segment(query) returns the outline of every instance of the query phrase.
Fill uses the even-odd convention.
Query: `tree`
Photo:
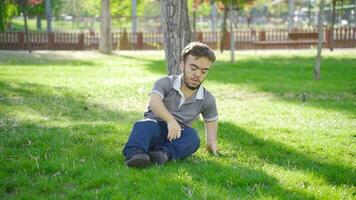
[[[234,18],[233,14],[234,8],[232,2],[230,2],[229,12],[230,26],[230,49],[231,57],[230,62],[233,63],[235,62],[235,40],[233,24],[234,24]]]
[[[293,29],[294,25],[294,18],[295,4],[294,0],[288,0],[288,30],[291,31]]]
[[[179,66],[181,62],[180,58],[182,49],[191,41],[192,35],[189,19],[187,3],[187,0],[162,0],[160,5],[161,9],[161,15],[162,29],[164,33],[164,41],[165,55],[167,63],[167,71],[169,75],[182,73]]]
[[[4,1],[0,1],[0,31],[4,31],[5,29],[5,10],[6,12],[5,8],[5,4]]]
[[[19,9],[20,9],[18,5],[15,1],[11,0],[1,0],[0,3],[0,31],[5,31],[6,28],[10,23],[11,18],[19,13]]]
[[[111,24],[111,19],[110,4],[110,0],[101,0],[101,19],[100,30],[100,34],[99,51],[102,53],[108,54],[111,53],[112,49],[112,43]]]
[[[334,32],[335,21],[336,13],[336,6],[338,2],[342,3],[345,1],[343,0],[332,0],[331,4],[332,6],[332,13],[330,29],[329,42],[328,40],[329,44],[329,48],[332,52],[334,48],[334,42],[333,38]]]
[[[4,23],[5,19],[4,21],[5,15],[5,6],[4,1],[0,1],[0,31],[6,30],[5,29],[5,21]]]
[[[43,16],[44,16],[45,12],[45,5],[44,0],[29,0],[29,4],[26,9],[29,16],[36,16],[36,24],[37,30],[41,30],[42,29],[42,25],[41,21]]]
[[[134,35],[137,31],[137,10],[136,12],[137,8],[136,10],[137,6],[137,2],[136,0],[132,0],[132,14],[131,12],[132,18],[132,35]]]
[[[222,25],[221,29],[222,33],[220,44],[220,51],[222,54],[225,47],[225,42],[227,34],[226,22],[228,11],[228,7],[226,6],[224,6],[224,10],[223,17]]]
[[[321,79],[320,78],[321,57],[321,56],[323,41],[323,14],[324,4],[324,0],[320,0],[319,4],[318,19],[318,37],[317,54],[316,59],[314,67],[314,78],[317,80]]]
[[[212,32],[215,32],[217,29],[217,6],[215,0],[211,0],[210,2],[211,6],[211,20]]]
[[[47,0],[45,1],[46,9],[46,14],[47,26],[47,30],[48,34],[50,32],[52,32],[52,13],[51,4],[51,0]]]

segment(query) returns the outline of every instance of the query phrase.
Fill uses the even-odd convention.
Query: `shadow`
[[[204,156],[196,156],[177,163],[173,162],[163,167],[151,167],[145,170],[128,169],[124,164],[124,159],[121,151],[128,137],[134,119],[141,119],[143,113],[129,112],[121,112],[109,109],[102,105],[93,105],[87,102],[87,95],[76,92],[68,88],[54,87],[37,84],[10,83],[2,81],[0,85],[0,106],[7,109],[0,109],[1,144],[0,151],[2,185],[1,193],[3,198],[14,197],[22,198],[34,196],[42,198],[50,197],[87,198],[95,196],[102,198],[111,197],[125,197],[166,199],[167,197],[176,198],[212,198],[216,199],[237,198],[261,198],[266,197],[286,199],[315,199],[314,195],[298,190],[287,189],[280,185],[278,180],[257,167],[246,167],[244,163],[239,163],[234,159],[239,151],[233,151],[220,158],[204,158]],[[333,183],[340,184],[348,184],[353,183],[352,170],[346,167],[316,161],[280,143],[260,139],[232,124],[223,121],[220,127],[220,137],[222,141],[237,147],[243,147],[245,154],[256,155],[267,162],[288,168],[290,166],[286,160],[293,163],[297,169],[312,171]],[[33,122],[36,120],[16,118],[15,111],[12,107],[28,108],[58,123]],[[348,172],[350,178],[342,177]],[[202,130],[202,122],[197,125]]]
[[[121,54],[116,56],[118,57],[130,60],[135,60],[139,59],[140,61],[144,61],[145,63],[145,68],[149,70],[151,72],[159,74],[163,74],[161,75],[164,76],[167,74],[166,62],[163,56],[163,59],[153,59],[142,57],[139,58],[135,56],[125,55],[124,55]]]
[[[323,63],[321,71],[322,80],[317,81],[313,79],[313,69],[314,57],[310,56],[277,56],[259,57],[257,56],[240,59],[235,65],[225,61],[217,61],[212,69],[209,73],[207,80],[208,83],[213,82],[238,85],[250,89],[265,92],[272,94],[275,98],[295,104],[300,104],[325,109],[340,111],[346,114],[356,115],[356,111],[354,108],[356,89],[355,78],[356,58],[349,58],[339,59],[332,57],[323,58]],[[166,74],[166,65],[164,60],[141,59],[146,62],[145,67],[151,72],[159,74],[163,76]],[[139,59],[134,56],[122,56],[128,59]]]
[[[3,141],[5,145],[4,156],[4,163],[0,168],[8,176],[3,177],[2,184],[4,191],[0,197],[24,197],[28,196],[47,197],[54,195],[71,198],[81,198],[97,196],[101,198],[117,196],[123,198],[170,199],[174,198],[213,199],[259,198],[266,197],[285,199],[315,199],[312,195],[304,192],[285,189],[279,184],[278,180],[260,170],[250,168],[237,165],[233,166],[222,165],[218,163],[224,158],[219,158],[218,162],[205,159],[196,156],[179,162],[172,162],[163,167],[153,166],[143,170],[129,169],[124,164],[124,159],[121,153],[129,128],[122,129],[123,121],[116,124],[84,125],[73,125],[66,127],[48,127],[28,122],[21,122],[16,128],[16,138],[12,137],[15,133],[1,134],[6,137]]]
[[[281,186],[278,180],[259,169],[250,167],[246,167],[241,163],[233,162],[234,158],[228,158],[227,156],[216,158],[202,158],[197,156],[193,156],[180,162],[178,167],[177,165],[172,172],[175,176],[182,177],[186,176],[191,177],[193,184],[188,181],[185,181],[186,187],[191,184],[190,188],[195,186],[196,196],[192,196],[193,199],[200,199],[203,197],[209,197],[209,199],[236,199],[265,198],[267,197],[281,199],[316,199],[313,195],[308,193],[290,189],[286,189]],[[197,184],[203,187],[196,187]],[[184,182],[184,178],[180,180]]]
[[[88,94],[80,93],[65,87],[55,87],[39,84],[21,83],[0,81],[0,135],[1,139],[0,146],[0,172],[0,199],[13,198],[27,198],[32,197],[50,199],[60,196],[70,198],[89,198],[97,195],[97,189],[110,185],[114,188],[121,178],[118,174],[118,169],[125,168],[121,151],[127,139],[134,120],[142,119],[142,113],[134,112],[123,112],[111,109],[101,104],[93,104],[87,100]]]
[[[124,159],[121,151],[127,139],[134,120],[142,119],[142,113],[136,112],[127,112],[111,109],[102,104],[96,104],[90,103],[88,94],[78,92],[65,87],[53,87],[45,85],[5,81],[0,81],[0,88],[0,160],[2,164],[0,168],[0,199],[15,197],[21,199],[35,196],[43,199],[54,198],[88,199],[93,197],[118,199],[124,197],[142,199],[184,199],[188,198],[199,199],[207,198],[213,199],[260,198],[295,199],[316,199],[313,195],[302,189],[296,190],[283,187],[278,179],[268,174],[258,166],[254,167],[247,167],[248,163],[242,163],[236,160],[240,153],[258,157],[259,161],[292,170],[300,170],[313,173],[334,185],[355,185],[356,178],[353,168],[317,159],[289,147],[283,143],[262,139],[230,122],[222,122],[219,129],[221,142],[228,144],[233,147],[232,151],[224,152],[223,156],[218,158],[211,157],[207,158],[199,154],[183,161],[177,163],[173,162],[163,167],[152,167],[145,170],[128,169],[123,163]],[[38,116],[47,118],[53,123],[47,123],[46,119],[36,121],[31,118],[22,118],[17,115],[15,107],[31,111],[31,116]],[[151,65],[145,65],[151,68],[159,68],[164,69],[153,72],[165,74],[164,61],[147,61]],[[241,72],[238,67],[232,71],[226,72],[225,76],[232,72]],[[204,125],[200,122],[198,126],[201,132]],[[219,81],[215,76],[214,81]]]
[[[30,53],[22,51],[16,51],[16,53],[9,51],[0,51],[0,65],[13,66],[49,66],[53,67],[74,66],[94,66],[98,64],[87,59],[71,57],[70,54],[65,55],[61,55],[61,54],[57,52],[39,53],[34,52],[30,54]]]
[[[55,120],[84,121],[88,122],[103,121],[107,122],[122,121],[132,118],[132,116],[115,111],[109,109],[100,104],[93,104],[89,102],[90,98],[90,95],[79,94],[71,89],[64,87],[52,87],[44,85],[29,83],[19,83],[15,82],[7,83],[0,80],[0,104],[10,107],[13,106],[20,106],[33,111],[32,115],[38,115],[46,120]],[[129,113],[132,115],[139,117],[139,113]]]
[[[322,160],[314,155],[307,155],[299,151],[280,142],[278,142],[268,139],[262,139],[247,131],[229,122],[219,122],[219,139],[222,143],[229,144],[229,147],[235,148],[225,153],[223,151],[223,159],[233,160],[234,158],[238,157],[240,153],[246,155],[255,156],[261,161],[265,163],[276,165],[288,170],[301,170],[307,173],[312,173],[326,180],[329,184],[341,186],[342,185],[356,185],[356,177],[354,171],[355,169],[350,166],[345,166],[341,164],[331,163],[326,160]],[[198,126],[203,130],[203,125],[201,121]]]

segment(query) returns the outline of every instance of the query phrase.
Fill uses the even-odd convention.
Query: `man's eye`
[[[198,70],[197,69],[197,67],[192,67],[191,69],[194,71]]]

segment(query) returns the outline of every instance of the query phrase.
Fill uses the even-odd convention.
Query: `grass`
[[[134,122],[141,119],[147,103],[147,95],[155,80],[165,74],[164,56],[162,52],[117,52],[113,55],[107,56],[91,52],[36,52],[32,53],[0,51],[0,199],[7,199],[216,199],[354,199],[356,195],[355,153],[356,123],[356,50],[337,50],[332,53],[324,51],[321,81],[314,81],[312,72],[315,50],[298,51],[244,51],[237,54],[238,61],[235,65],[228,62],[228,54],[218,54],[218,60],[204,85],[216,96],[220,115],[219,144],[222,157],[212,157],[201,148],[191,157],[183,161],[170,163],[163,167],[153,167],[143,170],[129,169],[123,164],[124,158],[121,152]],[[203,147],[205,138],[202,121],[198,121],[195,125],[199,132]],[[304,93],[307,101],[301,101]]]

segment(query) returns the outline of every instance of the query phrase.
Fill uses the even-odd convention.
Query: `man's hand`
[[[207,151],[215,156],[218,156],[218,151],[216,142],[212,143],[207,143],[206,145],[206,149]]]
[[[181,134],[181,128],[177,121],[176,120],[172,120],[167,123],[168,132],[167,139],[170,141],[180,138]]]
[[[217,147],[217,136],[218,122],[216,119],[215,121],[209,122],[205,121],[205,130],[207,139],[206,142],[206,150],[215,156],[217,156],[219,155]]]
[[[154,113],[155,114],[162,119],[167,122],[167,127],[168,131],[167,138],[170,142],[171,141],[175,139],[180,138],[181,134],[181,128],[177,121],[176,121],[174,117],[166,108],[160,96],[154,93],[153,92],[150,96],[150,98],[149,103],[150,107]]]

